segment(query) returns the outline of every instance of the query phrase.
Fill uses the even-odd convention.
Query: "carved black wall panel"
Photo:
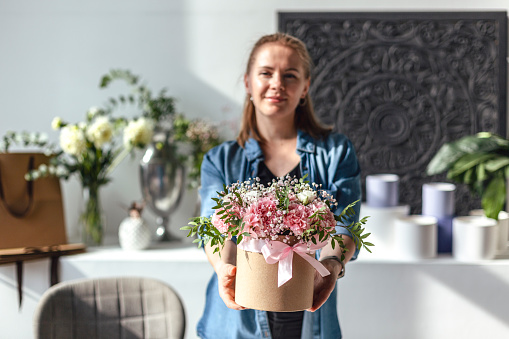
[[[346,134],[355,145],[362,168],[363,186],[366,175],[378,173],[394,173],[400,175],[400,202],[411,206],[411,213],[421,213],[422,184],[430,182],[447,181],[445,174],[433,177],[425,176],[426,166],[442,144],[481,131],[490,131],[505,136],[506,132],[507,56],[507,12],[442,12],[318,13],[308,13],[279,13],[279,29],[303,40],[311,53],[315,66],[310,92],[318,115],[323,122],[334,125],[336,130]],[[480,202],[469,193],[466,187],[458,185],[456,196],[456,210],[458,215],[466,215],[470,209],[480,208]]]

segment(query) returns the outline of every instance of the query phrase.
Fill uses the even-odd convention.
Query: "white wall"
[[[231,139],[235,134],[243,97],[241,78],[247,54],[252,44],[260,35],[277,31],[277,11],[361,11],[390,10],[406,11],[423,10],[509,10],[509,3],[505,0],[467,1],[453,0],[441,1],[391,0],[381,3],[373,0],[347,1],[329,1],[279,0],[275,1],[195,0],[102,1],[28,0],[1,0],[0,5],[0,100],[1,113],[0,136],[11,130],[46,131],[54,141],[59,135],[49,127],[52,119],[56,115],[73,122],[82,121],[88,107],[103,104],[108,97],[126,88],[119,84],[103,91],[98,88],[99,77],[113,68],[126,68],[141,76],[155,91],[167,86],[170,94],[178,98],[178,109],[190,117],[203,117],[213,121],[224,122],[223,134]],[[139,157],[133,161],[127,160],[113,174],[114,181],[102,190],[103,203],[107,216],[106,232],[115,239],[118,226],[125,214],[121,206],[140,199],[137,162]],[[80,187],[75,179],[63,184],[68,233],[72,242],[80,239],[75,225],[79,205]],[[186,224],[193,211],[197,192],[188,190],[184,202],[173,220],[176,226]],[[146,211],[145,216],[153,225],[155,221],[151,212]],[[126,115],[136,114],[130,110]]]

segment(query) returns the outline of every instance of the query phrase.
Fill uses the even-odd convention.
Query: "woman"
[[[336,213],[352,202],[360,199],[360,170],[352,144],[345,136],[333,133],[318,123],[313,112],[309,91],[312,62],[304,44],[300,40],[285,34],[278,33],[262,37],[252,49],[244,78],[246,94],[241,130],[236,141],[227,142],[213,149],[205,156],[202,167],[202,188],[200,192],[202,200],[202,215],[209,216],[213,214],[211,198],[217,196],[217,192],[223,190],[223,185],[259,176],[265,181],[291,173],[300,177],[308,175],[307,179],[318,184],[334,195],[339,203]],[[342,233],[346,247],[345,260],[341,264],[341,248],[332,249],[330,243],[316,255],[331,274],[325,277],[316,274],[313,305],[309,310],[301,312],[278,313],[246,309],[235,303],[236,243],[228,240],[220,255],[213,252],[211,247],[206,247],[205,252],[215,271],[207,289],[206,308],[197,328],[200,338],[341,338],[336,308],[337,293],[335,288],[337,279],[344,271],[344,264],[356,254],[356,248],[346,229],[338,226],[338,231]]]

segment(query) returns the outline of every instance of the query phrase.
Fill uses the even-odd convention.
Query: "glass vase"
[[[102,245],[104,228],[104,217],[100,202],[100,185],[91,185],[89,186],[83,186],[82,191],[83,205],[79,220],[82,234],[82,240],[85,245],[90,246],[98,246]]]

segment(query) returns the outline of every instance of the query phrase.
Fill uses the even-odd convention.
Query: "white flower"
[[[86,151],[86,141],[85,136],[82,130],[75,125],[67,125],[61,129],[60,138],[60,146],[65,153],[75,156],[78,156]]]
[[[108,118],[103,116],[101,116],[96,118],[92,124],[87,128],[86,133],[88,140],[94,144],[96,148],[101,148],[103,145],[111,140],[113,135],[113,127]]]
[[[38,169],[39,172],[43,175],[47,175],[48,173],[48,166],[45,164],[41,164]]]
[[[38,141],[38,137],[37,133],[33,132],[31,132],[30,134],[29,132],[28,138],[28,142],[31,144],[33,144],[37,142]]]
[[[249,191],[242,195],[245,201],[250,201],[254,202],[258,199],[260,195],[259,191],[255,190],[251,190],[253,191]]]
[[[152,120],[143,118],[135,120],[130,121],[124,130],[123,142],[126,147],[143,147],[147,145],[151,141],[153,133],[154,124]]]
[[[67,168],[59,165],[59,166],[56,167],[55,174],[59,177],[67,175],[69,175],[69,172]]]
[[[92,108],[91,106],[87,112],[87,116],[89,120],[92,120],[95,116],[101,112],[101,109],[97,107],[93,106]]]
[[[61,128],[62,124],[62,119],[60,117],[56,117],[52,120],[51,125],[52,129],[55,130],[59,130]]]
[[[316,192],[311,190],[306,190],[297,194],[297,197],[300,202],[305,205],[306,205],[313,201],[316,197]]]
[[[49,138],[47,134],[45,133],[39,133],[38,136],[38,142],[48,142]]]

